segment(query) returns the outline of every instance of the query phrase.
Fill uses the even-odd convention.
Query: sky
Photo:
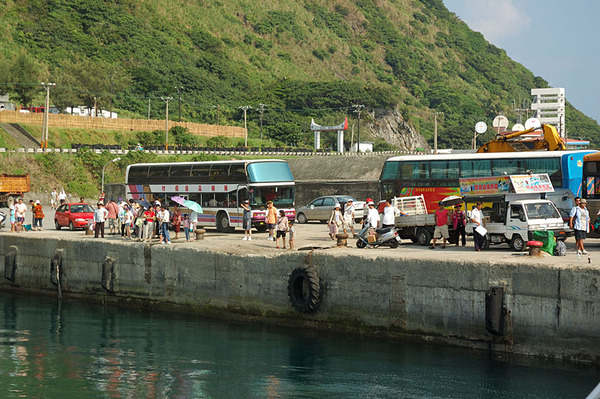
[[[444,5],[455,14],[473,30],[481,33],[491,43],[505,50],[510,58],[523,65],[535,75],[544,78],[551,87],[564,87],[567,101],[586,115],[600,123],[600,1],[596,0],[443,0]]]

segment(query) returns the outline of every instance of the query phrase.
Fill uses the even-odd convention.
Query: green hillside
[[[313,140],[308,127],[312,116],[322,124],[336,124],[347,115],[354,118],[352,104],[363,104],[368,108],[399,106],[403,116],[431,141],[434,112],[445,112],[439,127],[440,147],[469,148],[474,125],[479,119],[488,121],[501,112],[515,123],[514,101],[530,98],[529,91],[535,87],[547,87],[547,82],[507,57],[505,51],[486,42],[482,35],[472,31],[438,0],[360,0],[310,1],[126,0],[114,1],[70,0],[7,0],[0,3],[0,37],[5,68],[0,65],[0,81],[25,84],[0,88],[17,93],[41,103],[42,95],[33,83],[49,79],[58,83],[52,90],[52,101],[59,106],[93,104],[94,97],[101,107],[123,110],[143,118],[147,116],[149,99],[152,118],[164,117],[165,105],[160,96],[172,96],[170,118],[177,119],[180,94],[182,119],[199,122],[244,125],[240,106],[249,105],[248,124],[251,137],[259,137],[261,115],[258,104],[265,104],[262,116],[263,134],[283,142],[309,144]],[[567,116],[569,137],[585,137],[600,144],[600,126],[568,104]]]

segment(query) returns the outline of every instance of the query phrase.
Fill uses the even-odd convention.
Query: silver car
[[[307,205],[296,210],[296,219],[298,223],[306,223],[309,221],[318,221],[325,223],[328,221],[336,203],[340,203],[342,212],[343,212],[345,204],[352,198],[355,208],[355,221],[359,222],[363,218],[365,202],[355,200],[353,197],[345,195],[336,195],[332,196],[322,196],[312,201]]]

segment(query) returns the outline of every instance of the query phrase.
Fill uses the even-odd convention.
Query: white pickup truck
[[[504,198],[500,200],[489,200],[478,198],[484,203],[483,212],[487,230],[485,247],[491,244],[508,243],[510,247],[516,251],[521,251],[525,249],[527,241],[531,240],[534,231],[553,231],[556,239],[564,239],[568,234],[565,224],[558,210],[552,201],[541,199],[508,200]],[[474,224],[467,223],[467,234],[472,234]],[[474,200],[465,199],[468,204],[473,204]]]

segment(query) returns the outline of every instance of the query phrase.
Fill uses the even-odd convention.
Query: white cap
[[[335,203],[334,208],[336,208],[340,207],[340,204],[339,203]]]
[[[40,200],[36,200],[35,202],[36,204],[40,204]]]

